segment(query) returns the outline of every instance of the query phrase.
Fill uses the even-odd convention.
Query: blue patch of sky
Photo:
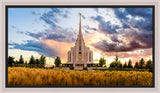
[[[25,40],[29,40],[33,39],[33,38],[27,35],[25,35],[26,32],[31,32],[35,33],[37,32],[41,32],[45,30],[48,24],[47,24],[40,20],[40,18],[41,14],[47,11],[47,9],[41,8],[43,9],[39,8],[9,8],[8,11],[8,32],[9,32],[8,34],[9,42],[22,43],[24,39]],[[36,15],[31,12],[35,11],[38,15]],[[22,33],[18,33],[18,32],[22,32]],[[24,34],[22,34],[23,32]]]

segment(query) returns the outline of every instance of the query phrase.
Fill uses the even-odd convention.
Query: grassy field
[[[42,69],[33,68],[17,67],[12,67],[14,68],[9,67],[8,70],[8,85],[11,86],[19,85],[22,86],[43,86],[47,85],[62,86],[93,86],[91,85],[98,86],[139,86],[152,86],[152,74],[151,72],[147,72],[129,71],[101,71],[97,70],[93,71],[80,71],[70,70],[66,70]]]

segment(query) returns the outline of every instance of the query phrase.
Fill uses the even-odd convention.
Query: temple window
[[[79,60],[80,62],[82,57],[80,56],[82,56],[80,51],[79,54]]]
[[[71,61],[71,51],[70,53],[70,63]]]
[[[79,50],[81,50],[81,40],[79,40]]]
[[[91,63],[91,51],[89,54],[89,60]]]

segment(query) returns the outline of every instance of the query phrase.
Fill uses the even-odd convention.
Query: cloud
[[[114,25],[109,21],[104,21],[104,17],[103,17],[99,15],[95,17],[90,17],[94,20],[98,21],[99,23],[99,29],[98,27],[99,32],[103,33],[108,37],[110,38],[110,41],[106,40],[104,36],[104,38],[103,40],[96,43],[91,44],[91,45],[100,50],[104,52],[122,52],[133,51],[139,49],[143,49],[152,48],[152,41],[153,36],[152,33],[153,29],[152,24],[152,9],[150,8],[112,8],[116,17],[115,20],[116,18],[121,21],[122,26],[118,25]]]
[[[37,34],[31,35],[30,35],[31,37],[40,38],[42,39],[34,40],[28,40],[23,42],[25,43],[9,43],[8,45],[10,50],[11,49],[17,49],[29,51],[34,51],[40,54],[40,55],[44,55],[48,57],[54,57],[59,56],[65,58],[66,58],[66,54],[67,52],[70,48],[71,47],[74,45],[73,41],[75,41],[75,38],[71,37],[70,38],[66,38],[66,37],[61,35],[55,34],[51,33],[53,34],[47,35],[45,35],[41,37],[35,36]]]
[[[15,31],[17,32],[15,33],[24,34],[24,32],[22,31]]]
[[[104,52],[127,52],[136,50],[141,49],[148,49],[153,47],[153,42],[152,44],[153,40],[152,41],[153,36],[152,33],[144,33],[146,32],[139,33],[135,31],[129,30],[130,31],[120,34],[113,34],[108,36],[106,36],[110,38],[110,40],[103,40],[96,43],[91,44],[91,45],[100,50]],[[109,41],[111,40],[112,42]]]
[[[44,36],[47,34],[44,32],[33,33],[31,32],[26,32],[25,34],[34,38],[39,39]]]
[[[18,33],[27,35],[38,40],[44,40],[48,39],[57,41],[62,42],[72,43],[75,42],[75,39],[77,35],[78,34],[74,32],[77,32],[75,30],[71,28],[64,29],[61,27],[57,26],[53,29],[46,29],[46,30],[42,32],[32,33],[34,32],[29,32],[25,31],[27,32],[17,31],[17,33]]]
[[[65,36],[58,34],[51,34],[49,35],[45,38],[50,39],[51,39],[59,41],[61,41],[65,38],[67,38]]]
[[[99,31],[101,31],[107,34],[110,34],[117,33],[117,29],[121,28],[118,26],[120,25],[114,25],[110,23],[112,22],[108,21],[107,22],[103,19],[105,18],[101,16],[96,16],[98,17],[91,17],[92,19],[98,21],[99,23]]]
[[[61,13],[61,17],[62,16],[65,18],[69,18],[70,13],[71,15],[70,11],[66,10],[65,11],[64,13]]]
[[[35,12],[37,11],[31,10],[31,14],[34,15],[40,15],[42,14]]]
[[[50,25],[50,26],[54,28],[56,25],[55,23],[59,21],[55,18],[55,16],[51,10],[50,12],[46,13],[45,13],[39,18],[42,20],[46,23]]]
[[[57,25],[57,24],[59,21],[59,17],[68,18],[70,13],[67,8],[62,8],[64,9],[58,8],[49,8],[51,9],[47,12],[43,14],[42,15],[40,18],[42,20],[49,25],[50,25],[50,28],[47,28],[45,31],[36,33],[28,33],[26,34],[34,38],[39,39],[39,38],[44,39],[49,39],[62,42],[68,42],[70,43],[75,41],[75,30],[74,30],[71,28],[63,28]]]
[[[91,44],[91,45],[100,50],[104,52],[127,52],[136,50],[141,49],[145,49],[152,48],[153,44],[152,46],[152,35],[142,34],[131,33],[130,37],[128,34],[127,37],[124,37],[128,42],[123,41],[123,40],[124,39],[120,40],[115,36],[111,36],[111,38],[112,42],[110,43],[107,41],[106,40],[100,41],[96,43]]]
[[[17,27],[13,25],[12,24],[11,28],[16,29]]]
[[[88,25],[85,25],[81,28],[84,28],[88,30],[91,30],[96,31],[98,29],[94,28],[92,28]]]
[[[86,29],[85,32],[85,33],[89,33]]]
[[[118,36],[116,35],[112,35],[111,38],[112,41],[115,42],[122,43],[123,41],[118,39]]]
[[[132,40],[137,41],[138,41],[146,46],[143,47],[148,48],[152,48],[153,45],[152,44],[153,38],[152,40],[153,36],[152,33],[144,33],[146,32],[141,33],[140,33],[133,32],[129,34],[132,34],[132,38],[133,36]],[[126,35],[127,35],[127,34],[126,33]]]
[[[82,17],[83,19],[87,19],[86,18],[83,14]]]
[[[58,26],[54,29],[50,29],[46,30],[46,34],[47,33],[45,37],[42,38],[45,39],[49,39],[57,41],[62,42],[72,43],[75,42],[75,39],[77,35],[78,34],[74,32],[77,32],[75,30],[71,28],[67,28],[65,29],[61,27]]]
[[[130,25],[140,30],[145,31],[151,31],[153,30],[152,27],[153,29],[152,24],[152,19],[153,21],[152,16],[152,8],[125,8],[124,11],[122,11],[118,8],[114,8],[113,11],[114,9],[114,13],[116,16],[121,22],[124,28],[130,28],[129,25]],[[142,18],[138,20],[136,20],[134,19],[137,17]],[[130,18],[126,16],[131,16],[131,18]]]
[[[7,44],[10,46],[14,46],[8,49],[18,49],[30,51],[35,51],[39,53],[41,55],[50,56],[48,57],[53,57],[58,55],[58,51],[54,48],[50,46],[43,42],[37,41],[29,40],[24,44],[20,44],[14,43],[10,44],[12,43]]]
[[[45,23],[49,24],[53,28],[56,27],[56,23],[58,23],[59,20],[58,20],[58,16],[60,16],[65,18],[68,18],[69,14],[71,13],[68,10],[65,10],[66,9],[63,10],[59,8],[50,8],[50,11],[48,11],[47,13],[45,13],[39,18],[44,21]],[[64,10],[65,10],[65,11]]]
[[[94,8],[94,9],[98,14],[99,10],[98,8]]]
[[[138,61],[140,61],[141,58],[144,58],[147,62],[147,60],[152,59],[152,49],[139,49],[141,50],[136,50],[131,53],[132,52],[118,52],[120,53],[115,52],[109,53],[111,52],[106,52],[101,55],[103,55],[107,58],[112,58],[113,60],[113,56],[117,55],[118,56],[122,63],[126,61],[127,63],[129,59],[132,59],[133,64],[134,63]]]
[[[96,48],[105,52],[112,52],[113,50],[113,53],[116,49],[116,44],[112,43],[108,43],[107,41],[103,40],[104,41],[100,41],[96,43],[91,44]]]
[[[32,10],[31,13],[32,15],[36,15],[36,12]]]
[[[104,52],[122,52],[133,51],[134,49],[138,49],[139,44],[136,42],[132,42],[128,45],[130,46],[124,45],[119,46],[118,44],[114,43],[109,43],[105,40],[101,41],[100,41],[91,45],[95,46],[94,47]]]
[[[152,17],[152,8],[126,8],[126,12],[132,15],[133,16],[140,16],[148,19],[149,18],[150,20],[150,16],[152,19],[151,15]]]
[[[127,12],[125,10],[123,11],[122,12],[120,8],[113,8],[115,14],[118,19],[123,20],[128,20],[130,19],[126,16],[127,14]]]

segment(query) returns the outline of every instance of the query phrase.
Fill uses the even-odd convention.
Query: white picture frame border
[[[58,92],[62,93],[67,92],[65,93],[70,93],[74,92],[79,93],[85,92],[86,93],[95,93],[99,92],[104,93],[108,92],[117,93],[129,93],[152,93],[160,93],[160,63],[157,62],[160,62],[160,48],[159,50],[160,44],[160,25],[160,18],[157,16],[160,16],[160,0],[118,0],[0,0],[0,42],[0,84],[0,93],[29,93],[27,92],[34,93],[42,93],[46,92],[49,93]],[[69,87],[65,88],[6,88],[5,85],[5,62],[6,57],[5,56],[5,14],[5,5],[155,5],[155,88],[113,88],[67,88]]]

